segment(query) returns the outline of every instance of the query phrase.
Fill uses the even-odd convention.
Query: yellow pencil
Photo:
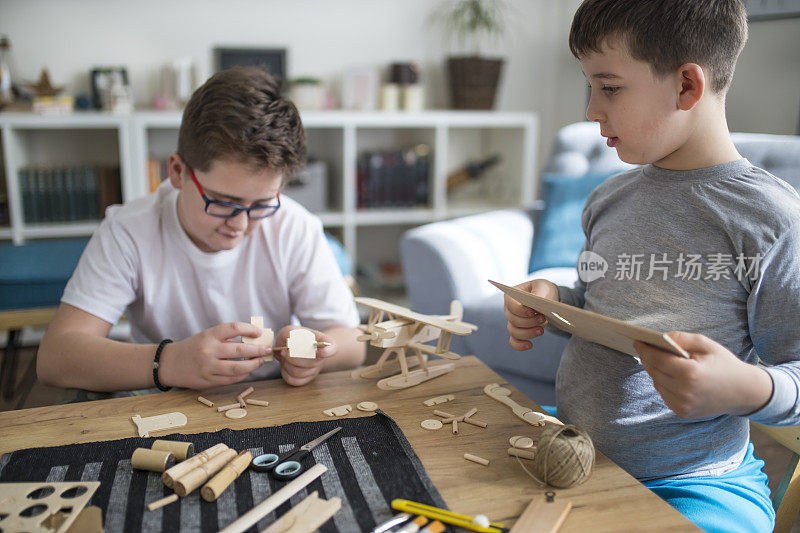
[[[419,515],[463,528],[481,533],[501,533],[508,530],[501,524],[489,522],[488,527],[477,523],[474,517],[458,514],[431,506],[403,499],[394,499],[391,504],[392,508],[401,511],[412,514]]]

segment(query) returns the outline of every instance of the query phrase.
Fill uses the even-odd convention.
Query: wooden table
[[[484,514],[494,521],[510,527],[534,497],[542,497],[544,491],[521,468],[515,459],[507,455],[508,439],[514,435],[537,435],[542,429],[530,426],[512,414],[512,410],[482,393],[486,383],[499,383],[512,390],[511,398],[523,405],[538,407],[473,356],[456,361],[457,368],[449,374],[408,389],[390,392],[378,389],[373,381],[351,379],[348,371],[323,374],[310,384],[299,388],[288,386],[281,379],[228,386],[201,392],[204,396],[219,405],[235,402],[235,396],[251,384],[256,390],[249,398],[269,400],[269,407],[250,406],[246,419],[233,420],[197,401],[197,391],[183,391],[13,411],[0,413],[0,453],[31,447],[120,439],[136,435],[131,415],[149,416],[174,411],[184,412],[190,422],[178,432],[189,433],[279,425],[295,421],[327,420],[324,409],[350,403],[355,410],[347,417],[368,416],[354,408],[361,401],[372,401],[397,422],[416,451],[429,476],[452,511],[469,515]],[[597,451],[596,463],[590,479],[577,487],[556,491],[556,498],[571,500],[573,507],[560,531],[699,531],[692,523]],[[459,415],[474,407],[479,408],[474,418],[488,422],[487,429],[460,423],[460,436],[453,435],[449,425],[438,431],[428,431],[420,427],[421,420],[433,418],[434,407],[424,406],[423,400],[451,392],[456,400],[435,407]],[[492,463],[486,467],[462,459],[465,452],[489,459]]]

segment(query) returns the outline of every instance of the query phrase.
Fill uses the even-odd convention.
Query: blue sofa
[[[490,279],[512,284],[535,278],[545,278],[561,285],[571,286],[578,277],[574,268],[550,268],[534,272],[528,272],[534,237],[536,213],[518,209],[492,212],[424,225],[406,232],[401,240],[401,258],[412,309],[424,313],[445,313],[452,299],[459,299],[464,304],[464,320],[476,324],[479,329],[470,336],[454,338],[450,347],[457,353],[475,355],[522,392],[540,404],[553,405],[555,401],[555,375],[567,339],[548,331],[535,341],[532,351],[518,352],[509,347],[501,293],[486,281]],[[631,167],[619,160],[614,149],[607,147],[596,123],[582,122],[569,125],[560,130],[545,172],[567,175],[621,171]],[[754,164],[784,179],[800,191],[800,137],[772,135],[735,133],[733,139],[740,153]]]

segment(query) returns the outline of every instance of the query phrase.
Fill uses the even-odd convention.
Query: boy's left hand
[[[302,386],[314,379],[318,373],[322,370],[325,360],[337,354],[337,348],[334,340],[322,332],[305,328],[313,332],[317,342],[331,342],[330,346],[318,348],[314,359],[306,358],[294,358],[289,356],[288,349],[274,352],[274,357],[280,363],[282,377],[286,383],[295,386]],[[283,328],[279,331],[275,339],[275,346],[286,346],[290,331],[299,327],[290,325]]]
[[[703,335],[676,331],[667,333],[676,343],[690,353],[691,358],[687,359],[638,341],[634,342],[634,347],[640,356],[644,368],[652,378],[655,387],[668,407],[682,418],[689,419],[705,418],[724,414],[745,415],[760,409],[768,402],[772,394],[772,379],[762,368],[743,362],[725,347]]]

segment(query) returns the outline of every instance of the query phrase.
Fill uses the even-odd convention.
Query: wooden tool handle
[[[227,463],[237,455],[235,450],[229,448],[217,455],[204,464],[201,465],[182,476],[175,481],[174,490],[179,496],[183,497],[202,485],[211,477],[224,467]]]
[[[244,451],[226,464],[217,474],[202,487],[201,491],[201,495],[203,499],[210,502],[216,500],[226,488],[238,478],[247,468],[252,459],[252,454],[248,451]]]

